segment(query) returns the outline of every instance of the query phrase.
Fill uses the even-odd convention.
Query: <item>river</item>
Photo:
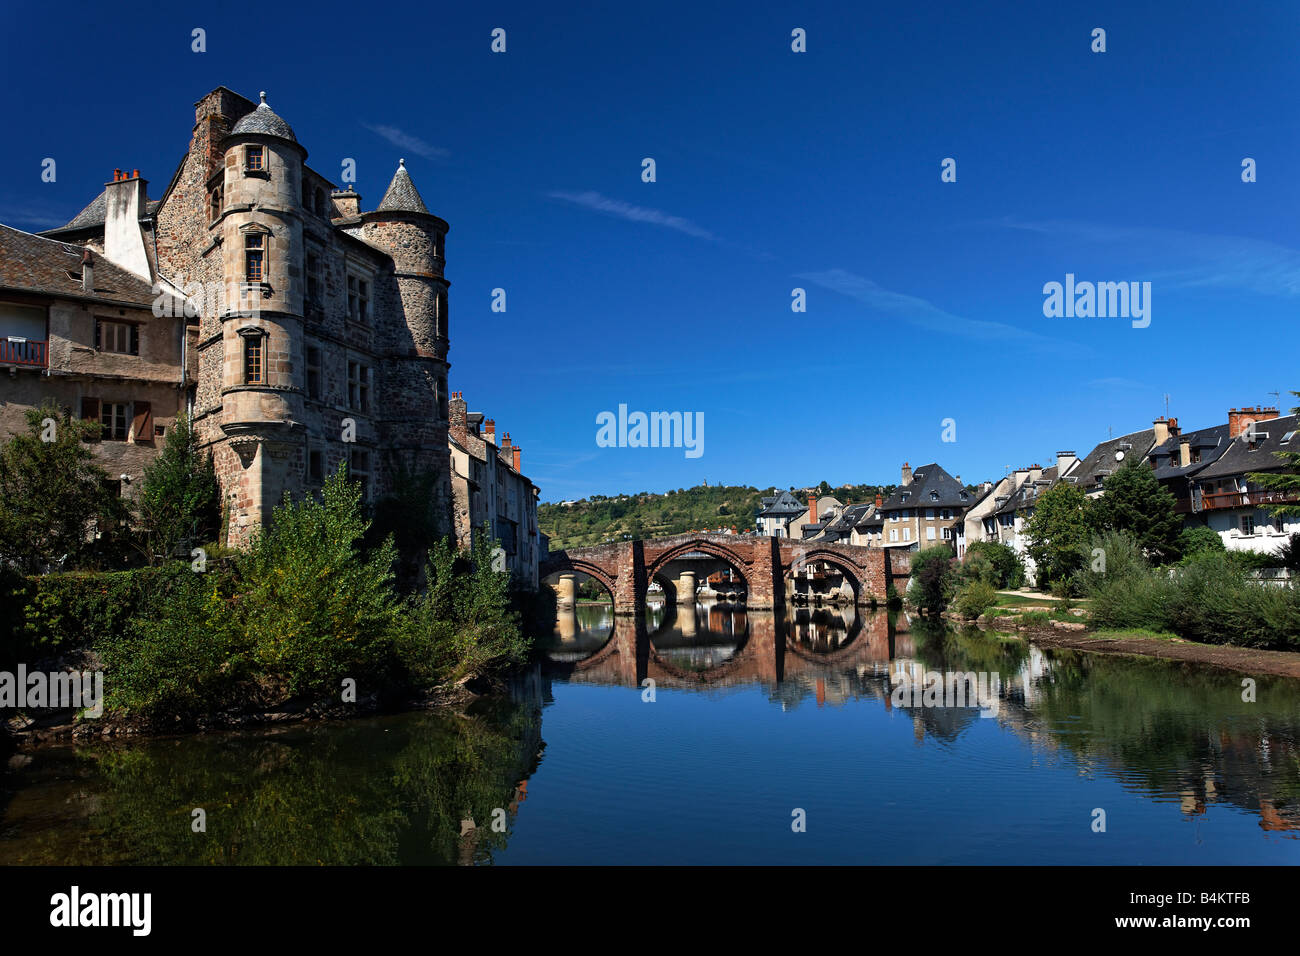
[[[418,712],[332,723],[120,743],[49,747],[10,758],[0,784],[0,863],[283,864],[781,863],[906,864],[1300,864],[1300,682],[1258,679],[1252,701],[1243,700],[1243,676],[1192,665],[1039,648],[1001,635],[934,627],[907,615],[799,608],[782,617],[702,603],[691,612],[652,604],[642,626],[593,604],[562,616],[535,666],[515,680],[508,698],[479,702],[466,715]],[[924,692],[928,675],[971,674],[966,697]]]

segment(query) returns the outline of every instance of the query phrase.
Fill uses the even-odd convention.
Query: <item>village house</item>
[[[143,468],[155,458],[169,429],[184,410],[195,382],[194,369],[185,360],[198,331],[185,320],[183,308],[157,318],[152,310],[155,297],[149,280],[119,265],[101,251],[0,226],[0,370],[0,434],[7,436],[27,430],[26,412],[47,402],[101,425],[100,438],[91,445],[113,488],[126,497],[137,497]]]
[[[296,497],[315,492],[343,462],[369,502],[396,492],[410,476],[426,477],[433,488],[431,506],[448,532],[454,532],[447,354],[449,345],[444,220],[430,213],[401,159],[379,204],[367,212],[353,187],[340,188],[306,163],[307,150],[273,109],[220,86],[198,101],[188,150],[157,201],[138,172],[116,171],[101,193],[64,227],[36,236],[0,227],[0,364],[11,371],[0,379],[4,431],[21,429],[22,411],[49,398],[104,426],[97,452],[110,471],[136,484],[178,414],[188,414],[206,450],[211,451],[222,491],[228,545],[244,545],[286,493]],[[517,525],[512,554],[537,551],[537,525],[527,521],[532,494],[510,483],[504,498],[520,502],[499,526],[504,534]]]
[[[1230,409],[1227,427],[1228,439],[1224,451],[1190,478],[1189,498],[1179,502],[1188,526],[1203,525],[1217,532],[1228,549],[1276,553],[1292,534],[1300,532],[1300,518],[1274,516],[1266,506],[1300,501],[1300,494],[1263,490],[1249,477],[1253,473],[1277,473],[1285,470],[1285,462],[1274,453],[1300,449],[1300,417],[1294,415],[1278,417],[1276,408]]]
[[[760,509],[756,516],[756,533],[762,535],[787,538],[795,536],[790,533],[791,523],[805,515],[810,510],[789,491],[781,491],[774,496],[760,498]]]
[[[531,587],[537,587],[539,562],[544,554],[537,525],[537,500],[540,490],[521,472],[522,448],[512,442],[508,432],[497,445],[495,421],[477,413],[469,413],[462,393],[456,391],[449,401],[453,513],[457,541],[469,542],[486,527],[489,537],[500,545],[512,576]]]
[[[934,462],[913,471],[907,462],[901,468],[901,485],[879,507],[885,537],[881,546],[917,550],[937,544],[948,544],[960,558],[965,552],[964,515],[975,499],[960,482]]]

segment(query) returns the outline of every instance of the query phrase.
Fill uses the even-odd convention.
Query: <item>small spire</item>
[[[404,164],[405,162],[404,158],[399,158],[399,168],[404,168]]]
[[[260,91],[259,96],[260,96],[261,104],[263,106],[267,105],[266,100],[267,95],[266,91]]]

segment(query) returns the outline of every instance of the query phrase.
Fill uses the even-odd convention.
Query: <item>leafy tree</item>
[[[911,572],[910,597],[914,604],[923,611],[931,614],[941,612],[952,598],[957,583],[953,568],[955,556],[951,549],[944,545],[937,545],[917,551],[912,557]]]
[[[179,417],[167,436],[161,453],[145,469],[137,512],[140,530],[148,559],[152,564],[172,556],[179,545],[214,540],[220,524],[219,489],[211,455],[200,452],[198,436],[183,415]]]
[[[1158,562],[1170,561],[1178,555],[1177,540],[1183,524],[1175,510],[1176,500],[1171,492],[1160,484],[1149,465],[1132,460],[1105,479],[1103,496],[1091,507],[1091,519],[1094,530],[1124,531],[1134,537],[1147,555]]]
[[[0,448],[0,563],[11,563],[27,574],[38,573],[54,565],[66,570],[89,565],[98,548],[93,532],[108,533],[128,519],[127,507],[107,483],[110,477],[97,463],[93,451],[84,442],[99,435],[100,424],[72,418],[69,412],[49,403],[26,413],[28,432],[15,435]]]
[[[1253,473],[1249,475],[1250,480],[1263,489],[1280,492],[1293,497],[1293,501],[1263,506],[1275,516],[1286,517],[1300,517],[1300,449],[1273,453],[1286,465],[1286,471],[1279,473]],[[1291,414],[1300,416],[1300,407],[1291,408]],[[1300,399],[1300,390],[1291,393]]]
[[[1025,527],[1025,534],[1029,541],[1027,552],[1037,567],[1037,580],[1040,587],[1071,575],[1082,565],[1081,547],[1087,540],[1089,532],[1088,501],[1082,490],[1068,483],[1062,482],[1053,486],[1038,499],[1034,511]]]

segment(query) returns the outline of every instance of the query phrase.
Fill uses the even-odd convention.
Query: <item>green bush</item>
[[[389,654],[390,642],[398,626],[401,606],[392,587],[396,550],[390,537],[367,555],[359,545],[369,526],[360,509],[361,486],[347,481],[343,466],[325,482],[321,500],[290,501],[287,494],[267,527],[257,534],[240,565],[246,590],[240,597],[243,624],[251,640],[258,667],[269,677],[285,681],[291,693],[336,694],[344,678],[357,679],[378,672]]]
[[[993,585],[996,589],[1017,589],[1023,587],[1025,580],[1025,567],[1017,552],[1009,546],[999,542],[979,541],[968,546],[966,550],[965,562],[971,569],[970,574]]]
[[[126,635],[108,637],[98,645],[106,668],[106,706],[110,711],[141,717],[160,725],[190,727],[202,715],[214,713],[248,697],[252,688],[245,685],[252,673],[252,648],[228,589],[231,579],[214,574],[189,572],[188,567],[155,614],[135,620]]]
[[[395,645],[397,659],[414,685],[424,687],[443,682],[460,683],[524,661],[530,646],[519,628],[518,615],[511,609],[508,572],[492,569],[492,544],[486,528],[476,534],[468,561],[457,556],[444,539],[429,552],[427,592],[414,602]]]
[[[1218,533],[1208,527],[1202,526],[1183,528],[1177,539],[1176,544],[1178,552],[1183,556],[1183,560],[1203,552],[1221,552],[1225,550],[1222,539]]]
[[[993,585],[980,580],[966,582],[957,592],[952,603],[952,608],[962,617],[969,620],[977,618],[989,608],[997,604],[998,598],[997,591]]]

